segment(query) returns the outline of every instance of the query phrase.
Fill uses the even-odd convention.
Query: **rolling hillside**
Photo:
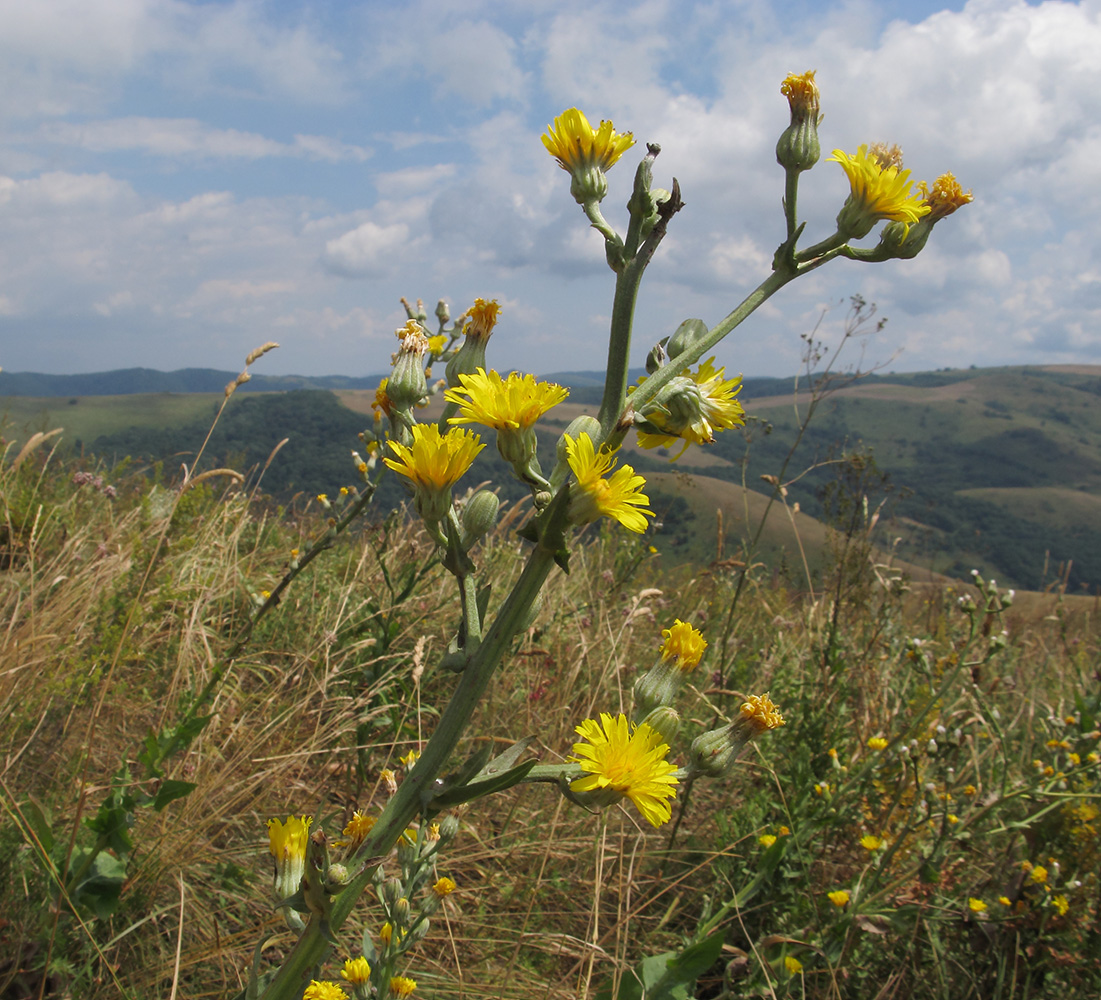
[[[814,572],[824,557],[827,536],[820,521],[837,517],[839,471],[852,478],[854,465],[840,463],[841,456],[857,454],[873,510],[885,498],[877,542],[914,566],[939,574],[962,577],[973,567],[1017,587],[1038,589],[1063,574],[1075,590],[1101,585],[1101,366],[977,369],[869,377],[826,393],[784,474],[789,507],[798,504],[798,514],[775,508],[755,556],[800,577],[805,563]],[[756,531],[768,487],[760,477],[780,473],[812,396],[779,393],[782,379],[748,380],[742,397],[751,419],[745,433],[724,433],[710,449],[690,449],[675,465],[659,453],[639,451],[630,440],[623,457],[648,476],[653,504],[664,524],[655,541],[667,559],[701,561],[736,555],[743,538]],[[265,473],[264,488],[275,496],[333,491],[350,480],[349,450],[358,446],[355,434],[370,422],[371,390],[345,387],[336,391],[256,393],[231,402],[211,442],[210,458],[244,468],[262,464],[282,438],[289,439]],[[202,441],[221,397],[220,393],[168,393],[4,399],[5,437],[18,438],[63,425],[65,446],[92,451],[111,461],[128,456],[186,461]],[[547,457],[557,435],[577,413],[596,411],[595,392],[583,382],[572,398],[549,415],[543,427]],[[491,447],[467,480],[503,482],[506,498],[522,496]],[[401,490],[392,483],[379,498],[385,505],[401,501]]]

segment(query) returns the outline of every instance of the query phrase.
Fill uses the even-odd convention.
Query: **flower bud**
[[[704,733],[693,742],[690,753],[689,776],[724,777],[730,773],[744,747],[761,732],[783,726],[785,722],[777,707],[767,693],[761,696],[752,696],[742,705],[738,718],[721,729]]]
[[[468,500],[463,507],[461,521],[463,529],[463,546],[467,548],[491,530],[497,522],[500,500],[496,494],[488,490],[481,490]]]
[[[642,724],[647,724],[659,733],[664,743],[671,745],[673,744],[680,730],[681,720],[678,712],[667,705],[661,705],[649,712],[642,721]]]
[[[562,436],[558,439],[556,451],[556,463],[550,479],[552,489],[557,490],[565,480],[570,471],[566,441],[567,437],[576,441],[583,434],[587,434],[592,441],[597,441],[600,433],[600,424],[597,419],[589,415],[581,415],[571,422]]]
[[[407,898],[403,897],[396,901],[393,907],[392,912],[393,921],[396,926],[400,928],[409,928],[411,924],[411,907]]]
[[[636,679],[632,692],[636,720],[662,706],[667,706],[673,703],[683,683],[684,675],[675,663],[662,659],[647,671]],[[668,738],[664,742],[672,743]]]
[[[439,299],[435,310],[435,314],[441,326],[446,324],[450,319],[450,314],[449,305],[444,299]]]
[[[820,157],[820,148],[817,130],[821,120],[819,91],[814,81],[815,71],[811,70],[801,75],[791,74],[783,81],[780,92],[788,98],[791,116],[791,123],[781,136],[776,146],[776,159],[786,170],[803,171],[812,168]]]
[[[682,322],[667,343],[666,348],[669,357],[674,358],[685,352],[705,337],[708,332],[707,324],[700,319],[692,318]]]

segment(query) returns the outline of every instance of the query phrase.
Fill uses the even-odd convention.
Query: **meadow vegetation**
[[[695,946],[696,996],[1088,997],[1101,986],[1098,634],[1093,600],[1006,594],[979,582],[913,589],[868,546],[866,522],[833,536],[834,557],[815,598],[759,565],[748,572],[733,558],[668,574],[650,540],[592,527],[568,574],[552,576],[541,617],[513,643],[502,677],[472,726],[474,745],[509,734],[537,733],[540,759],[561,761],[579,715],[625,702],[674,616],[694,621],[711,643],[682,707],[686,721],[707,728],[749,690],[769,688],[789,720],[728,779],[682,791],[670,833],[617,808],[601,823],[547,786],[521,787],[460,812],[460,832],[440,866],[459,886],[416,955],[417,977],[427,996],[629,996],[642,959]],[[148,734],[170,724],[186,693],[200,689],[265,590],[285,571],[290,552],[327,528],[317,508],[274,513],[258,493],[209,481],[187,490],[173,510],[169,490],[138,475],[102,472],[118,497],[80,479],[81,465],[36,452],[4,470],[0,703],[4,725],[0,997],[229,996],[242,989],[257,934],[270,935],[269,958],[290,943],[272,906],[265,819],[291,811],[315,812],[333,830],[386,797],[378,773],[421,745],[454,676],[433,667],[456,614],[456,598],[429,538],[398,515],[350,533],[305,572],[220,686],[209,725],[159,779],[143,777],[138,759]],[[121,763],[153,801],[166,779],[196,783],[193,792],[158,808],[129,804],[125,844],[100,871],[63,891],[59,883],[88,848],[98,804],[120,784]],[[521,566],[523,504],[486,540],[480,557],[505,587]],[[349,945],[381,918],[368,908],[340,936]]]

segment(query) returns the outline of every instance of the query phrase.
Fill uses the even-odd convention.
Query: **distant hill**
[[[780,510],[759,551],[771,564],[820,566],[828,537],[820,525],[837,519],[845,477],[864,475],[871,510],[886,497],[877,543],[914,565],[951,577],[966,577],[972,567],[1008,586],[1036,590],[1062,576],[1075,589],[1101,589],[1101,366],[1048,366],[890,373],[834,382],[783,475],[789,506],[800,505],[793,521]],[[655,542],[669,560],[734,556],[742,538],[755,529],[760,496],[742,494],[768,492],[761,477],[778,475],[796,436],[797,416],[806,411],[814,378],[800,378],[798,395],[792,379],[746,378],[741,397],[751,420],[744,432],[722,433],[711,448],[691,448],[673,465],[660,452],[640,451],[629,437],[622,457],[650,479],[653,504],[666,523]],[[171,385],[214,386],[206,392],[161,391],[107,395],[66,392],[36,398],[14,395],[0,374],[2,437],[21,439],[38,430],[65,427],[63,445],[113,461],[130,455],[148,460],[190,461],[223,398],[221,389],[234,375],[207,370],[161,373],[132,370],[93,376],[39,376],[48,379],[92,379],[96,385]],[[230,402],[206,456],[242,468],[263,464],[282,437],[290,438],[264,476],[264,489],[274,494],[331,492],[354,477],[349,458],[358,431],[369,425],[377,378],[333,378],[333,391],[255,391],[296,381],[258,376],[245,387],[254,394]],[[575,415],[595,411],[601,391],[590,372],[561,372],[556,379],[574,386],[569,399],[540,422],[541,452],[549,462],[554,439]],[[502,483],[506,497],[522,495],[490,446],[468,480]],[[392,484],[380,501],[398,502],[404,494]]]
[[[74,375],[55,375],[25,372],[19,373],[0,372],[0,396],[60,397],[105,396],[158,393],[221,393],[227,384],[235,379],[238,373],[201,368],[189,368],[166,373],[141,367],[104,372]],[[241,392],[269,392],[308,388],[333,390],[376,388],[382,375],[355,377],[335,375],[319,377],[297,376],[274,376],[254,374],[251,380],[238,388]]]

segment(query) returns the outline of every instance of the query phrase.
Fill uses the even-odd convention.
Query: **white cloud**
[[[267,157],[297,157],[330,162],[350,161],[363,162],[371,153],[360,147],[345,144],[324,136],[296,135],[293,143],[278,142],[254,132],[213,128],[196,119],[135,117],[77,123],[55,122],[44,126],[40,134],[48,142],[79,147],[94,152],[136,151],[172,159],[259,159]]]
[[[369,220],[336,238],[327,242],[322,260],[325,266],[334,273],[349,277],[361,277],[389,271],[394,267],[395,261],[409,249],[410,233],[409,226],[402,222],[381,226]]]

